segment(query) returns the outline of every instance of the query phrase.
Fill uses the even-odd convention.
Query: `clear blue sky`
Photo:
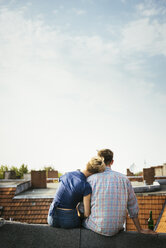
[[[166,0],[138,0],[63,0],[59,1],[45,0],[22,1],[16,0],[0,0],[0,138],[0,165],[19,166],[23,163],[28,164],[29,168],[37,169],[50,165],[63,172],[83,168],[90,158],[96,154],[96,150],[103,148],[109,148],[113,150],[115,155],[115,162],[113,168],[123,173],[134,163],[137,171],[141,170],[144,165],[148,166],[159,165],[166,162],[166,12]]]

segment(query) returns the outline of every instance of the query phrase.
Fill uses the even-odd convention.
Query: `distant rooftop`
[[[31,199],[42,198],[53,198],[55,194],[59,184],[57,183],[47,183],[47,188],[41,189],[28,189],[28,190],[21,193],[13,198],[14,199],[28,199],[33,198]]]
[[[20,178],[19,180],[15,179],[0,179],[0,188],[16,188],[16,190],[15,195],[13,199],[17,199],[40,198],[53,198],[55,194],[59,184],[58,182],[56,183],[47,183],[47,188],[41,188],[35,189],[31,188],[31,182],[23,179],[21,180]]]
[[[0,188],[9,187],[17,187],[19,185],[24,183],[28,181],[29,180],[19,179],[0,179]]]

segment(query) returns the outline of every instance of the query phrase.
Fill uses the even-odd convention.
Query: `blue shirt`
[[[52,215],[55,209],[55,207],[57,207],[69,209],[75,209],[78,203],[83,200],[83,197],[87,195],[92,193],[92,190],[90,184],[86,181],[86,177],[85,176],[82,172],[78,171],[75,171],[67,173],[61,177],[60,178],[60,184],[58,189],[56,193],[53,201],[50,207],[49,211],[49,215]]]

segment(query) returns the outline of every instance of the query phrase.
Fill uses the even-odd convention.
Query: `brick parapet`
[[[43,171],[31,171],[31,182],[32,188],[47,188],[46,176],[46,172],[45,170]]]
[[[143,180],[145,180],[146,184],[149,185],[153,184],[153,183],[155,179],[155,171],[153,167],[149,168],[144,168],[143,171]]]

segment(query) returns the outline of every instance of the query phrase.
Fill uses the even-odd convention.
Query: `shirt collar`
[[[82,179],[86,180],[87,179],[85,175],[80,171],[77,171],[80,175]]]
[[[110,167],[106,166],[105,171],[111,171],[109,170],[113,171],[112,170]]]

